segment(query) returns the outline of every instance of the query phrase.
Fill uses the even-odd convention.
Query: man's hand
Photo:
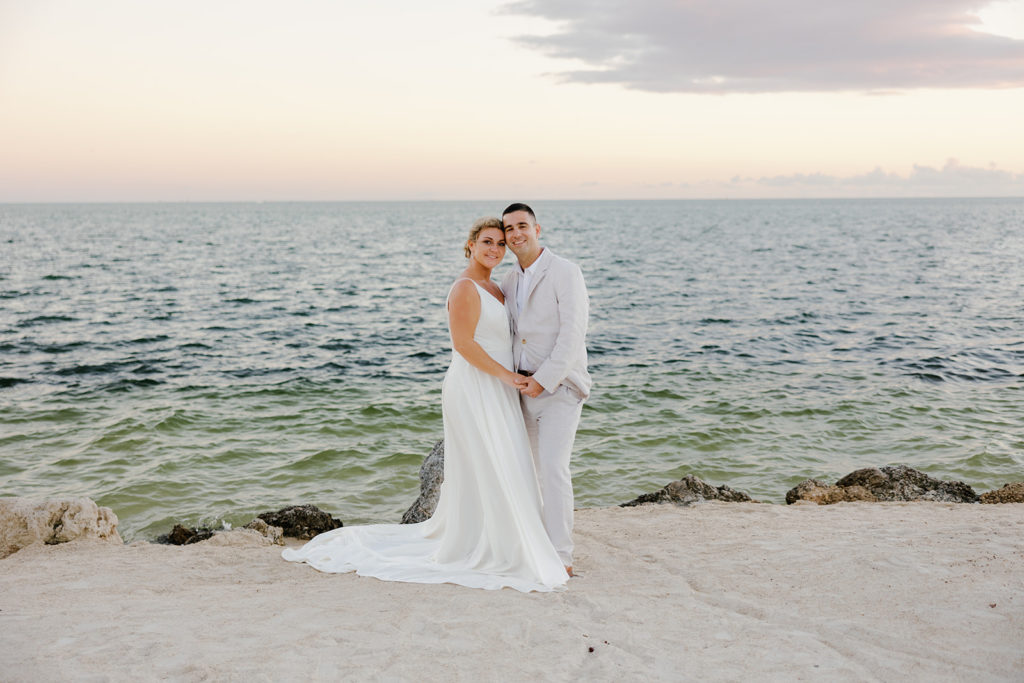
[[[521,382],[517,382],[520,393],[529,397],[534,398],[538,397],[544,390],[544,387],[532,377],[527,377]]]
[[[507,376],[502,378],[503,382],[516,389],[518,389],[526,382],[527,378],[521,374],[515,373],[511,373]]]

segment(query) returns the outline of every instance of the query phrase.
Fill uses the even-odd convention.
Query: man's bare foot
[[[569,577],[573,577],[577,575],[573,572],[573,567],[571,566],[566,566],[565,569]]]

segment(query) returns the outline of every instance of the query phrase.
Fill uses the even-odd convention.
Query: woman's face
[[[469,243],[471,258],[487,268],[492,269],[502,262],[506,248],[504,232],[501,228],[493,227],[480,230],[475,241]]]

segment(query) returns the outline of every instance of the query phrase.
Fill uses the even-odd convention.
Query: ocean
[[[473,219],[499,212],[507,202],[0,205],[0,496],[88,496],[116,511],[125,539],[150,539],[179,522],[195,525],[238,524],[286,504],[313,503],[349,523],[396,521],[418,494],[418,466],[442,432],[439,388],[451,354],[443,307],[447,289],[464,265],[462,246]],[[588,346],[595,389],[583,412],[572,464],[577,507],[614,506],[690,473],[778,504],[788,489],[808,477],[832,480],[860,467],[904,463],[938,477],[963,480],[981,492],[1024,477],[1024,199],[902,200],[535,201],[544,245],[581,265],[592,297]],[[515,258],[510,252],[494,276],[499,279]]]

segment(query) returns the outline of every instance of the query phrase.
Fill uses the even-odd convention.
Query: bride
[[[323,572],[351,572],[385,580],[424,583],[453,583],[476,588],[494,589],[509,587],[522,591],[551,591],[563,587],[569,577],[543,527],[540,495],[515,383],[523,377],[513,371],[510,327],[501,290],[491,279],[491,272],[505,257],[505,237],[500,219],[486,218],[475,221],[464,249],[470,263],[451,287],[447,305],[453,355],[441,389],[445,445],[444,478],[433,517],[418,524],[343,527],[317,536],[299,549],[281,553],[286,560],[306,563]]]

